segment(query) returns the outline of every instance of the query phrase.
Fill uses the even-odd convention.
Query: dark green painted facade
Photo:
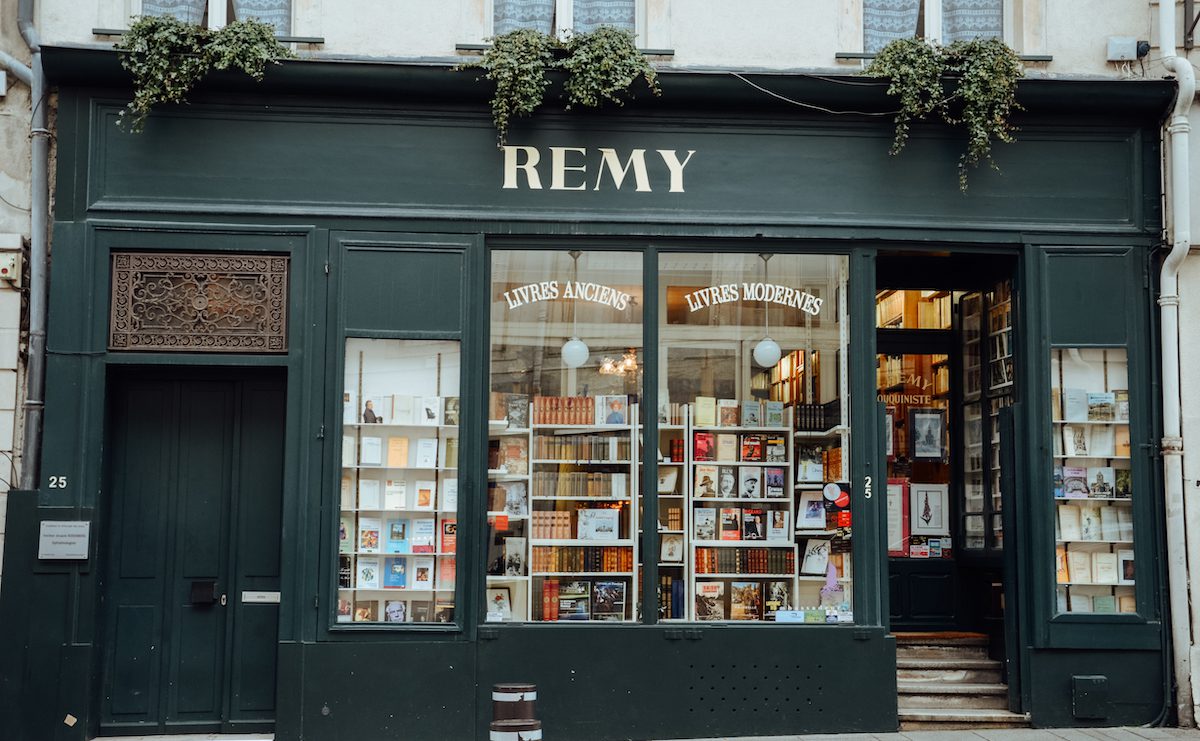
[[[105,468],[111,382],[120,366],[273,367],[286,378],[276,729],[280,739],[484,738],[493,681],[534,681],[541,689],[539,711],[552,735],[577,740],[895,729],[895,649],[887,627],[887,572],[882,498],[855,495],[855,626],[483,625],[481,556],[487,350],[488,249],[518,246],[551,249],[611,247],[644,250],[648,268],[671,250],[817,251],[848,254],[851,268],[852,479],[883,481],[882,435],[874,403],[876,256],[882,251],[1007,255],[1016,260],[1019,403],[1013,416],[1010,574],[1014,704],[1040,725],[1138,725],[1162,718],[1171,696],[1159,498],[1137,499],[1138,615],[1053,617],[1053,513],[1049,496],[1048,352],[1053,344],[1129,344],[1132,387],[1155,399],[1154,253],[1160,228],[1158,124],[1174,93],[1171,83],[1026,81],[1019,143],[997,149],[1001,172],[973,171],[968,195],[957,191],[958,136],[937,127],[917,127],[904,154],[890,158],[888,116],[816,115],[764,96],[729,75],[664,74],[664,95],[615,112],[540,116],[509,133],[512,145],[582,147],[590,167],[597,147],[647,150],[651,192],[616,189],[590,168],[585,191],[506,189],[487,109],[488,88],[470,74],[431,66],[298,62],[272,69],[262,87],[217,77],[186,106],[155,114],[140,137],[119,132],[113,120],[129,91],[111,53],[48,48],[47,69],[59,86],[58,147],[44,458],[40,491],[11,493],[0,609],[0,720],[13,740],[83,739],[100,731],[103,639],[100,601],[109,508]],[[460,511],[459,565],[458,624],[386,629],[333,623],[338,446],[342,346],[346,336],[461,339],[464,344],[463,430]],[[112,250],[246,251],[290,255],[289,351],[276,357],[107,352],[109,257]],[[758,82],[786,96],[837,110],[886,113],[893,105],[878,86],[800,75],[762,75]],[[39,519],[94,520],[93,558],[84,564],[40,563],[34,558]],[[1071,675],[1108,674],[1113,701],[1108,718],[1083,720],[1071,716]],[[1147,403],[1132,418],[1139,491],[1161,491],[1151,444],[1158,428],[1156,405]],[[672,192],[658,149],[697,152],[686,168],[684,192]],[[654,315],[647,313],[645,347],[656,345]],[[44,487],[50,475],[68,477],[65,490]],[[648,358],[644,387],[656,388],[654,362]]]

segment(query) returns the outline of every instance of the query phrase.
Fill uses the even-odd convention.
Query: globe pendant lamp
[[[588,345],[578,338],[576,330],[576,305],[574,300],[571,305],[572,321],[572,337],[561,347],[561,355],[564,365],[570,368],[578,368],[587,362],[590,352]],[[580,255],[579,250],[573,250],[569,253],[573,261],[573,282],[577,282],[578,259]]]
[[[769,327],[769,306],[764,297],[764,339],[758,342],[754,348],[752,354],[755,361],[759,366],[769,368],[778,363],[782,354],[779,344],[770,338]],[[772,255],[768,254],[760,254],[763,264],[763,282],[766,286],[767,278],[767,264]]]

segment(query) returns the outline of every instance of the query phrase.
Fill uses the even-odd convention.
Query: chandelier
[[[627,373],[634,373],[638,370],[638,366],[635,348],[630,347],[622,356],[619,360],[615,360],[611,357],[606,356],[602,359],[599,369],[600,374],[619,375],[623,375]]]

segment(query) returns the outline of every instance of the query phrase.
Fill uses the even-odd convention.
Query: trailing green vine
[[[154,106],[163,103],[185,103],[188,92],[211,70],[239,69],[256,80],[261,81],[267,65],[295,55],[277,41],[270,25],[251,19],[236,21],[214,31],[167,16],[145,16],[137,19],[116,44],[122,65],[134,77],[134,98],[121,113],[117,123],[135,134],[144,130],[145,121]]]
[[[564,89],[567,99],[566,110],[574,106],[598,107],[607,101],[621,106],[632,95],[631,88],[640,77],[654,95],[661,94],[655,71],[636,47],[635,38],[631,32],[610,27],[602,27],[592,32],[572,35],[565,42],[531,29],[522,29],[494,37],[481,59],[461,65],[458,69],[484,69],[486,78],[496,84],[491,104],[498,145],[503,146],[514,118],[530,116],[544,101],[550,83],[547,73],[555,69],[567,73]]]
[[[937,113],[946,124],[964,126],[967,134],[967,149],[958,159],[959,190],[966,191],[969,170],[985,160],[994,169],[998,169],[991,155],[992,141],[1012,142],[1015,129],[1009,120],[1012,113],[1022,109],[1015,99],[1017,83],[1024,73],[1016,53],[999,39],[981,39],[955,42],[948,46],[935,45],[920,39],[904,39],[891,42],[879,52],[863,74],[889,79],[888,94],[900,98],[900,110],[895,117],[895,134],[890,153],[898,154],[907,142],[911,120],[924,120]]]

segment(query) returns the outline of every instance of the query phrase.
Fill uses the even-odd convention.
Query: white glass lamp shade
[[[568,367],[573,368],[578,368],[587,362],[590,351],[587,345],[577,337],[573,337],[562,346],[561,353],[564,364]]]
[[[771,367],[778,363],[781,357],[781,347],[772,339],[768,337],[760,341],[753,349],[753,357],[756,363],[762,367]]]

